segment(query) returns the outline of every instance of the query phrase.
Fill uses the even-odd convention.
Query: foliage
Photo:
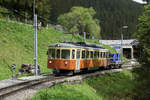
[[[132,96],[134,95],[134,92],[132,92],[132,88],[133,89],[135,84],[137,84],[137,82],[133,80],[133,77],[131,72],[127,71],[123,71],[123,72],[115,74],[111,74],[107,75],[97,78],[98,77],[88,79],[86,82],[93,88],[96,90],[96,93],[104,97],[105,99],[110,100],[132,100]]]
[[[31,20],[33,17],[33,1],[35,0],[1,0],[0,3],[0,5],[5,7],[14,12],[15,16],[20,18],[21,21],[24,21],[26,19]],[[36,0],[35,9],[39,19],[44,25],[49,22],[50,14],[50,10],[51,8],[49,4],[50,4],[50,1],[48,0]]]
[[[83,85],[57,85],[53,87],[52,88],[47,90],[47,89],[41,91],[37,93],[32,100],[103,100],[96,94],[95,94],[94,90],[86,84],[81,84]]]
[[[101,30],[101,38],[106,39],[120,39],[121,27],[125,25],[128,25],[128,29],[124,30],[123,31],[124,37],[125,39],[130,38],[132,38],[132,34],[136,32],[136,24],[138,23],[137,19],[138,17],[141,13],[143,9],[143,6],[131,0],[119,0],[119,3],[118,0],[72,0],[36,0],[36,7],[38,15],[38,17],[43,24],[45,25],[50,22],[52,24],[56,24],[58,16],[59,16],[65,13],[68,13],[70,9],[74,6],[81,6],[87,8],[93,7],[96,12],[95,18],[101,21],[100,23],[99,23],[101,27],[100,32]],[[0,0],[0,5],[1,5],[11,10],[15,13],[15,17],[20,19],[21,21],[25,21],[25,19],[27,19],[31,21],[33,17],[33,9],[32,11],[33,5],[33,0]],[[75,32],[77,31],[77,26],[74,26],[72,30],[70,31]],[[95,24],[91,25],[93,26],[93,27],[97,25]],[[91,32],[94,33],[96,32]]]
[[[60,14],[68,13],[69,9],[73,7],[74,6],[81,6],[87,8],[88,8],[92,7],[96,12],[95,19],[96,17],[99,21],[100,19],[101,33],[101,38],[104,39],[120,39],[121,29],[122,26],[127,25],[128,27],[128,29],[123,29],[124,39],[127,39],[132,38],[132,34],[136,32],[136,24],[138,23],[137,19],[138,17],[141,13],[143,9],[143,7],[142,5],[132,1],[133,0],[110,0],[71,0],[51,0],[51,5],[52,8],[51,12],[52,17],[51,18],[50,17],[51,21],[56,22],[58,16],[62,15]]]
[[[142,50],[143,49],[141,53],[141,58],[140,56],[139,61],[141,65],[141,67],[134,70],[134,71],[137,75],[136,76],[136,80],[141,82],[141,84],[137,85],[135,89],[136,91],[135,100],[148,100],[150,97],[150,84],[149,86],[150,78],[150,65],[149,67],[150,63],[150,16],[149,18],[150,14],[150,4],[149,4],[144,7],[145,8],[143,13],[139,18],[138,30],[137,37],[141,45]]]
[[[72,8],[71,8],[70,12],[59,16],[58,19],[58,23],[62,25],[63,26],[64,26],[69,29],[69,33],[70,31],[73,35],[75,34],[79,34],[77,33],[83,34],[83,32],[89,33],[91,35],[89,36],[94,36],[96,38],[100,38],[100,28],[98,20],[93,18],[96,13],[94,9],[92,8],[75,7],[74,7]]]
[[[82,84],[72,85],[57,85],[49,89],[45,89],[38,92],[31,100],[132,100],[132,96],[134,95],[134,92],[132,92],[132,88],[133,89],[135,84],[137,84],[137,82],[132,79],[135,77],[133,77],[131,72],[129,71],[122,71],[124,72],[118,73],[105,75],[103,76],[86,79]]]

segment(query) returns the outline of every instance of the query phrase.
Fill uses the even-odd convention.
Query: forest
[[[52,24],[58,24],[57,22],[57,18],[62,14],[67,13],[72,7],[77,6],[81,6],[87,8],[93,7],[96,12],[96,14],[94,17],[100,21],[101,32],[99,34],[101,35],[101,39],[120,39],[120,34],[122,31],[124,35],[124,39],[129,39],[133,38],[133,35],[136,31],[136,25],[138,22],[137,17],[142,14],[141,13],[143,10],[143,5],[137,3],[132,1],[132,0],[107,0],[36,0],[36,12],[38,15],[38,20],[40,20],[43,24],[41,25]],[[20,18],[20,20],[24,21],[25,19],[32,20],[33,16],[33,0],[1,0],[0,3],[1,6],[5,7],[10,10],[14,12],[15,16]],[[128,28],[126,29],[122,29],[123,26],[128,26]]]

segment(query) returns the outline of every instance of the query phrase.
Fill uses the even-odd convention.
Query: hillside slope
[[[13,13],[10,11],[2,7],[0,7],[0,80],[7,78],[10,78],[12,73],[8,66],[15,64],[17,65],[17,69],[16,74],[19,68],[20,68],[21,64],[34,64],[34,35],[33,26],[30,24],[24,24],[16,21],[8,20],[7,16],[10,14],[13,16]],[[83,41],[83,38],[77,34],[73,39],[71,34],[65,34],[52,28],[44,28],[42,27],[41,31],[38,31],[38,64],[42,67],[41,70],[42,73],[46,73],[52,71],[48,69],[47,68],[47,54],[46,56],[47,49],[49,44],[58,42],[67,41]],[[111,52],[115,52],[115,50],[109,46],[105,45],[104,46],[102,46],[110,50]],[[87,40],[87,42],[100,44],[98,41],[94,40]]]
[[[14,64],[16,64],[18,69],[21,65],[22,64],[33,64],[34,54],[34,36],[33,27],[30,25],[20,23],[11,21],[9,22],[5,20],[0,20],[0,79],[9,78],[11,73],[8,67],[8,63],[9,65]],[[47,56],[46,54],[48,45],[51,43],[53,43],[66,40],[69,39],[71,39],[71,35],[65,35],[61,32],[57,31],[52,28],[47,28],[49,29],[44,28],[43,27],[41,32],[38,32],[38,63],[41,67],[42,65],[42,72],[46,72],[48,71],[46,68],[47,60]]]
[[[0,81],[1,79],[10,78],[12,72],[11,72],[8,66],[15,64],[17,65],[17,70],[20,68],[21,64],[34,64],[34,37],[33,26],[28,24],[25,24],[14,21],[10,21],[2,19],[0,19]],[[65,34],[52,28],[42,28],[41,31],[38,31],[38,64],[42,67],[41,72],[44,73],[50,72],[49,68],[48,70],[47,67],[47,54],[46,56],[47,49],[49,44],[58,42],[67,41],[83,41],[83,38],[78,35],[76,35],[73,39],[71,34]],[[102,47],[104,47],[111,50],[111,52],[115,52],[115,50],[109,46],[105,45]],[[87,40],[87,42],[100,44],[98,41],[94,40]]]

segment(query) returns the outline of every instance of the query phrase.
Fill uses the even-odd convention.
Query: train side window
[[[97,58],[97,54],[95,50],[94,53],[94,58]]]
[[[101,52],[99,52],[99,58],[101,58]]]
[[[106,58],[108,58],[108,52],[106,52]]]
[[[55,49],[49,49],[48,54],[49,58],[54,59],[55,57]]]
[[[86,58],[89,58],[89,51],[87,51],[86,54]]]
[[[70,50],[64,49],[63,48],[61,55],[62,59],[70,59]]]
[[[75,50],[72,50],[72,59],[75,59]]]
[[[90,51],[90,58],[93,58],[93,51]]]
[[[109,58],[109,51],[107,54],[107,58]]]
[[[95,51],[94,54],[94,58],[96,58],[97,60],[98,56],[98,51]]]
[[[103,52],[101,52],[101,58],[103,58]]]
[[[106,58],[106,53],[104,51],[104,58]]]
[[[57,49],[56,56],[56,58],[60,58],[60,49]]]
[[[99,58],[99,55],[100,57],[98,50],[97,52],[97,58]]]
[[[82,58],[85,58],[85,50],[83,50],[82,53]]]

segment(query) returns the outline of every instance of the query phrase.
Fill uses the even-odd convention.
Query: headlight
[[[66,65],[69,63],[67,62],[63,63]]]
[[[49,61],[50,65],[52,62],[53,61]]]

